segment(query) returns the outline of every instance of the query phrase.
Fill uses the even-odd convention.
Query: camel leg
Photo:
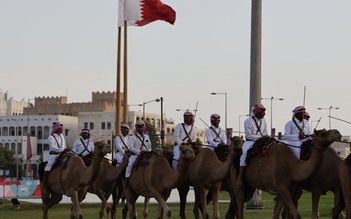
[[[123,195],[123,190],[122,183],[117,183],[114,188],[112,194],[112,199],[113,203],[112,201],[111,214],[111,219],[116,219],[116,209],[119,202],[119,201]]]
[[[101,201],[101,207],[99,213],[99,219],[102,219],[103,218],[105,209],[106,209],[107,215],[107,216],[109,215],[110,207],[107,202],[108,196],[109,198],[109,194],[107,194],[106,193],[107,199],[106,198],[104,193],[101,189],[95,188],[94,187],[95,193],[99,198]]]
[[[216,183],[212,188],[211,192],[212,194],[213,213],[213,219],[218,219],[220,218],[219,207],[219,196],[220,190],[222,183]]]
[[[285,204],[282,198],[280,197],[278,197],[276,203],[274,212],[273,219],[279,219],[280,214],[280,212],[281,214],[283,207],[285,211],[286,207],[285,209]],[[283,216],[281,217],[284,219],[287,217]]]
[[[279,193],[279,194],[282,199],[283,199],[285,203],[292,213],[293,214],[293,218],[296,219],[301,219],[301,217],[296,208],[294,202],[293,202],[289,191],[284,189]]]
[[[315,194],[317,193],[312,192],[312,212],[311,219],[318,219],[319,217],[319,211],[318,206],[320,198],[320,194]]]
[[[143,213],[144,219],[147,219],[148,217],[148,209],[150,198],[145,198],[144,201],[144,208]]]
[[[177,189],[179,193],[180,201],[180,211],[179,215],[181,219],[186,219],[185,209],[186,207],[186,198],[190,188],[189,185],[184,184],[180,186]]]
[[[199,203],[201,204],[203,211],[203,217],[204,219],[208,219],[209,218],[207,206],[206,199],[206,189],[202,187],[198,188],[193,188],[195,189],[195,202],[193,210],[194,215],[196,219],[200,218],[199,217],[199,214],[198,209]],[[197,202],[196,200],[197,198],[198,200]]]
[[[71,213],[71,219],[83,219],[83,216],[79,206],[78,192],[76,191],[70,191],[71,198],[72,204],[73,202],[73,207]]]
[[[339,187],[335,189],[334,194],[334,208],[332,210],[332,218],[335,219],[339,219],[339,217],[345,207],[345,203],[343,197],[342,192],[340,187]]]

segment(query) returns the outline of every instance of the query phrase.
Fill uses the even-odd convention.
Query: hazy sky
[[[196,125],[200,128],[206,127],[199,119],[200,117],[208,123],[211,112],[222,114],[222,127],[224,127],[224,95],[212,96],[211,92],[226,92],[228,103],[228,127],[239,129],[239,115],[247,114],[249,110],[250,40],[251,0],[223,0],[219,1],[193,0],[163,0],[177,12],[177,18],[174,26],[162,21],[158,21],[143,27],[128,27],[128,38],[129,104],[138,104],[163,96],[165,116],[181,122],[183,112],[177,112],[175,108],[194,109],[198,101],[198,111]],[[1,89],[17,100],[45,96],[68,96],[68,102],[91,102],[91,93],[98,91],[116,91],[117,10],[118,0],[0,0],[0,57]],[[329,128],[328,109],[317,111],[318,107],[327,108],[331,106],[341,108],[331,110],[332,116],[351,122],[349,98],[351,61],[351,23],[351,0],[296,0],[292,1],[272,0],[263,0],[262,19],[262,97],[284,98],[283,101],[273,101],[273,125],[279,131],[283,131],[285,123],[291,119],[293,107],[303,104],[304,86],[306,86],[306,107],[311,116],[312,121],[322,118],[318,128]],[[331,126],[340,130],[343,135],[351,135],[351,124],[332,119]],[[155,102],[146,105],[146,112],[160,113],[160,104]],[[265,117],[270,128],[270,100],[261,100],[267,108]],[[142,107],[131,107],[132,110],[142,111]],[[244,117],[240,117],[243,124]]]

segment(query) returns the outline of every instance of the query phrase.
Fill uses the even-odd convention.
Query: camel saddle
[[[252,148],[249,151],[251,152],[248,152],[248,159],[255,156],[263,157],[266,156],[272,143],[276,141],[275,139],[268,137],[262,137],[255,141],[255,142]]]
[[[86,156],[80,156],[82,159],[86,167],[88,167],[92,164],[93,158],[92,160],[93,156],[93,153],[90,153]]]
[[[58,166],[61,166],[61,169],[64,169],[66,166],[68,160],[71,155],[70,151],[69,149],[65,149],[64,151],[59,154],[54,163],[52,166],[51,170],[52,170]]]
[[[305,161],[309,159],[311,157],[313,148],[313,144],[312,140],[308,140],[302,143],[304,144],[301,145],[300,158],[300,159]]]
[[[215,148],[214,147],[214,152],[215,152],[219,160],[223,162],[227,160],[226,159],[230,151],[229,146],[230,145],[222,145],[224,146],[219,146]]]
[[[138,167],[142,167],[147,165],[150,158],[154,153],[152,151],[148,151],[143,153],[142,153],[137,157],[136,161],[133,166],[132,170],[136,170]]]

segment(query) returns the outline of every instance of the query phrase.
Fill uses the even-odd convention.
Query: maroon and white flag
[[[31,140],[29,132],[27,135],[27,160],[30,160],[32,157],[32,153]]]
[[[169,6],[163,3],[159,0],[119,0],[119,26],[123,26],[124,21],[127,21],[128,25],[143,26],[154,21],[158,20],[162,20],[174,25],[176,18],[176,12]]]

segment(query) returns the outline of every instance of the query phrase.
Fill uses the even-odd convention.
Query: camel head
[[[314,135],[313,139],[314,145],[323,145],[321,146],[327,147],[335,141],[340,141],[342,136],[339,131],[334,129],[330,130],[323,129],[321,130],[314,130]]]
[[[95,145],[94,150],[94,154],[95,154],[99,155],[104,156],[108,153],[111,153],[111,146],[108,144],[104,142],[106,141],[95,141],[94,144]]]
[[[181,146],[180,147],[180,154],[181,152],[180,156],[185,158],[187,160],[193,160],[195,157],[195,153],[193,149],[192,150],[191,146],[183,145]]]
[[[241,150],[244,142],[244,139],[243,138],[238,136],[235,136],[231,138],[231,145],[229,146],[234,147],[234,150],[237,151]]]

